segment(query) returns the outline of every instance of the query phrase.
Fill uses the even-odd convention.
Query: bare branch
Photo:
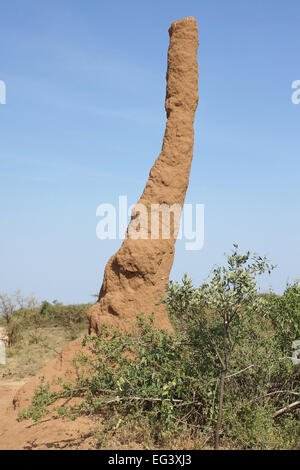
[[[251,368],[255,367],[255,364],[253,364],[247,367],[246,368],[234,373],[224,377],[226,378],[224,379],[227,379],[231,377],[235,376],[242,373],[243,372]]]
[[[273,418],[277,418],[275,417],[279,416],[284,413],[300,406],[300,401],[297,401],[290,404],[276,412],[273,416]]]

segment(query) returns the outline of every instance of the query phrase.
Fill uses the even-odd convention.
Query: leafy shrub
[[[272,294],[267,297],[270,307],[270,317],[281,349],[281,353],[288,356],[291,351],[291,342],[300,339],[300,286],[299,281],[295,281],[294,284],[288,284],[282,296]]]
[[[44,377],[42,377],[39,385],[37,389],[35,390],[31,405],[30,405],[26,411],[20,412],[19,416],[20,420],[31,418],[36,422],[40,420],[48,411],[48,406],[52,403],[54,398],[54,394],[50,391],[50,387],[49,383],[44,384]]]
[[[63,327],[66,331],[70,340],[75,339],[78,335],[78,331],[84,326],[88,324],[86,315],[87,311],[91,304],[69,305],[65,306],[57,301],[53,301],[52,304],[47,301],[43,301],[41,305],[39,312],[39,316],[42,320],[44,324],[51,325],[59,326]]]
[[[7,332],[8,342],[8,346],[10,347],[14,346],[22,341],[23,336],[22,333],[22,328],[21,324],[18,320],[14,318],[9,323],[6,330]]]
[[[100,440],[103,447],[106,435],[132,423],[140,422],[146,439],[150,436],[153,442],[162,446],[168,436],[172,435],[174,439],[188,429],[207,436],[206,441],[214,442],[217,448],[220,442],[232,442],[237,448],[250,449],[280,449],[297,447],[297,400],[299,396],[299,366],[294,364],[288,357],[282,356],[282,351],[288,351],[296,333],[294,324],[295,294],[297,299],[297,290],[288,291],[286,301],[290,307],[290,314],[284,317],[284,328],[275,320],[278,302],[271,298],[260,296],[257,291],[256,276],[271,268],[266,259],[249,253],[242,255],[236,249],[227,258],[227,266],[214,268],[207,283],[196,289],[186,275],[182,285],[171,283],[167,292],[166,304],[175,328],[175,335],[155,328],[153,318],[137,317],[137,324],[131,331],[123,332],[103,325],[99,335],[84,338],[83,345],[88,345],[93,353],[81,354],[75,360],[77,379],[72,383],[62,383],[60,391],[55,393],[42,387],[37,391],[32,406],[20,416],[37,420],[47,412],[48,406],[61,398],[77,399],[71,403],[57,406],[58,413],[74,419],[81,414],[103,415],[106,421],[105,431]]]

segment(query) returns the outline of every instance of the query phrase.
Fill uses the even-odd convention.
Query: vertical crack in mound
[[[193,125],[195,113],[198,103],[198,67],[197,63],[198,31],[195,18],[189,17],[172,23],[169,30],[170,40],[168,52],[167,84],[165,106],[167,120],[162,149],[150,172],[144,191],[137,205],[127,230],[127,236],[118,252],[110,258],[106,266],[102,285],[97,303],[89,309],[88,316],[90,324],[90,332],[97,332],[103,322],[121,326],[128,321],[134,321],[137,313],[151,314],[155,310],[157,327],[171,329],[165,306],[155,306],[160,296],[164,295],[174,257],[174,249],[176,234],[174,218],[171,218],[169,239],[163,236],[163,221],[159,213],[157,237],[153,240],[153,230],[151,230],[153,220],[153,204],[169,207],[176,203],[180,214],[185,198],[193,155],[194,131]],[[147,221],[140,225],[140,238],[134,239],[130,237],[130,231],[136,222],[140,203],[147,209]]]

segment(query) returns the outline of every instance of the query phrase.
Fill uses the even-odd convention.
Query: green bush
[[[300,339],[300,288],[299,281],[295,281],[294,284],[288,284],[282,296],[272,294],[267,297],[267,300],[270,306],[270,317],[283,355],[290,355],[291,351],[291,342]]]
[[[137,422],[141,423],[145,440],[149,438],[157,445],[163,445],[168,436],[175,438],[190,429],[202,435],[218,449],[219,441],[225,444],[229,442],[237,448],[248,449],[291,449],[297,447],[297,401],[299,397],[299,366],[290,361],[291,346],[297,332],[294,313],[297,308],[297,288],[286,291],[283,297],[290,309],[282,321],[284,326],[278,320],[278,299],[271,296],[262,296],[257,293],[256,276],[271,268],[266,259],[249,253],[242,255],[236,249],[227,258],[227,266],[214,268],[207,283],[196,289],[186,275],[182,284],[170,283],[165,301],[175,328],[175,334],[154,327],[154,319],[138,316],[136,326],[126,333],[103,325],[99,335],[85,338],[83,345],[89,345],[94,354],[79,354],[74,363],[77,371],[76,380],[72,383],[62,383],[60,392],[52,393],[45,383],[36,393],[33,404],[20,417],[38,419],[46,414],[49,406],[61,398],[80,398],[73,403],[57,406],[58,413],[74,419],[81,414],[104,415],[106,424],[101,440],[102,447],[108,433]],[[282,356],[283,351],[290,356]]]
[[[14,346],[22,341],[23,337],[22,332],[22,328],[21,324],[17,319],[13,318],[9,323],[6,328],[8,340],[8,346],[10,347]]]

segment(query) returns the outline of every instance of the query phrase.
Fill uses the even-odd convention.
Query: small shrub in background
[[[276,331],[277,340],[280,345],[282,355],[289,356],[291,351],[291,341],[295,341],[300,339],[300,285],[298,280],[291,284],[287,284],[286,288],[282,296],[271,294],[266,297],[270,308],[270,317],[275,333]]]
[[[30,312],[30,314],[35,310],[38,304],[34,297],[30,297],[26,298],[21,295],[20,291],[16,291],[13,295],[9,296],[10,295],[4,293],[0,295],[0,316],[4,321],[8,338],[8,342],[9,348],[21,342],[23,337],[22,332],[24,325],[24,318],[27,312]]]

